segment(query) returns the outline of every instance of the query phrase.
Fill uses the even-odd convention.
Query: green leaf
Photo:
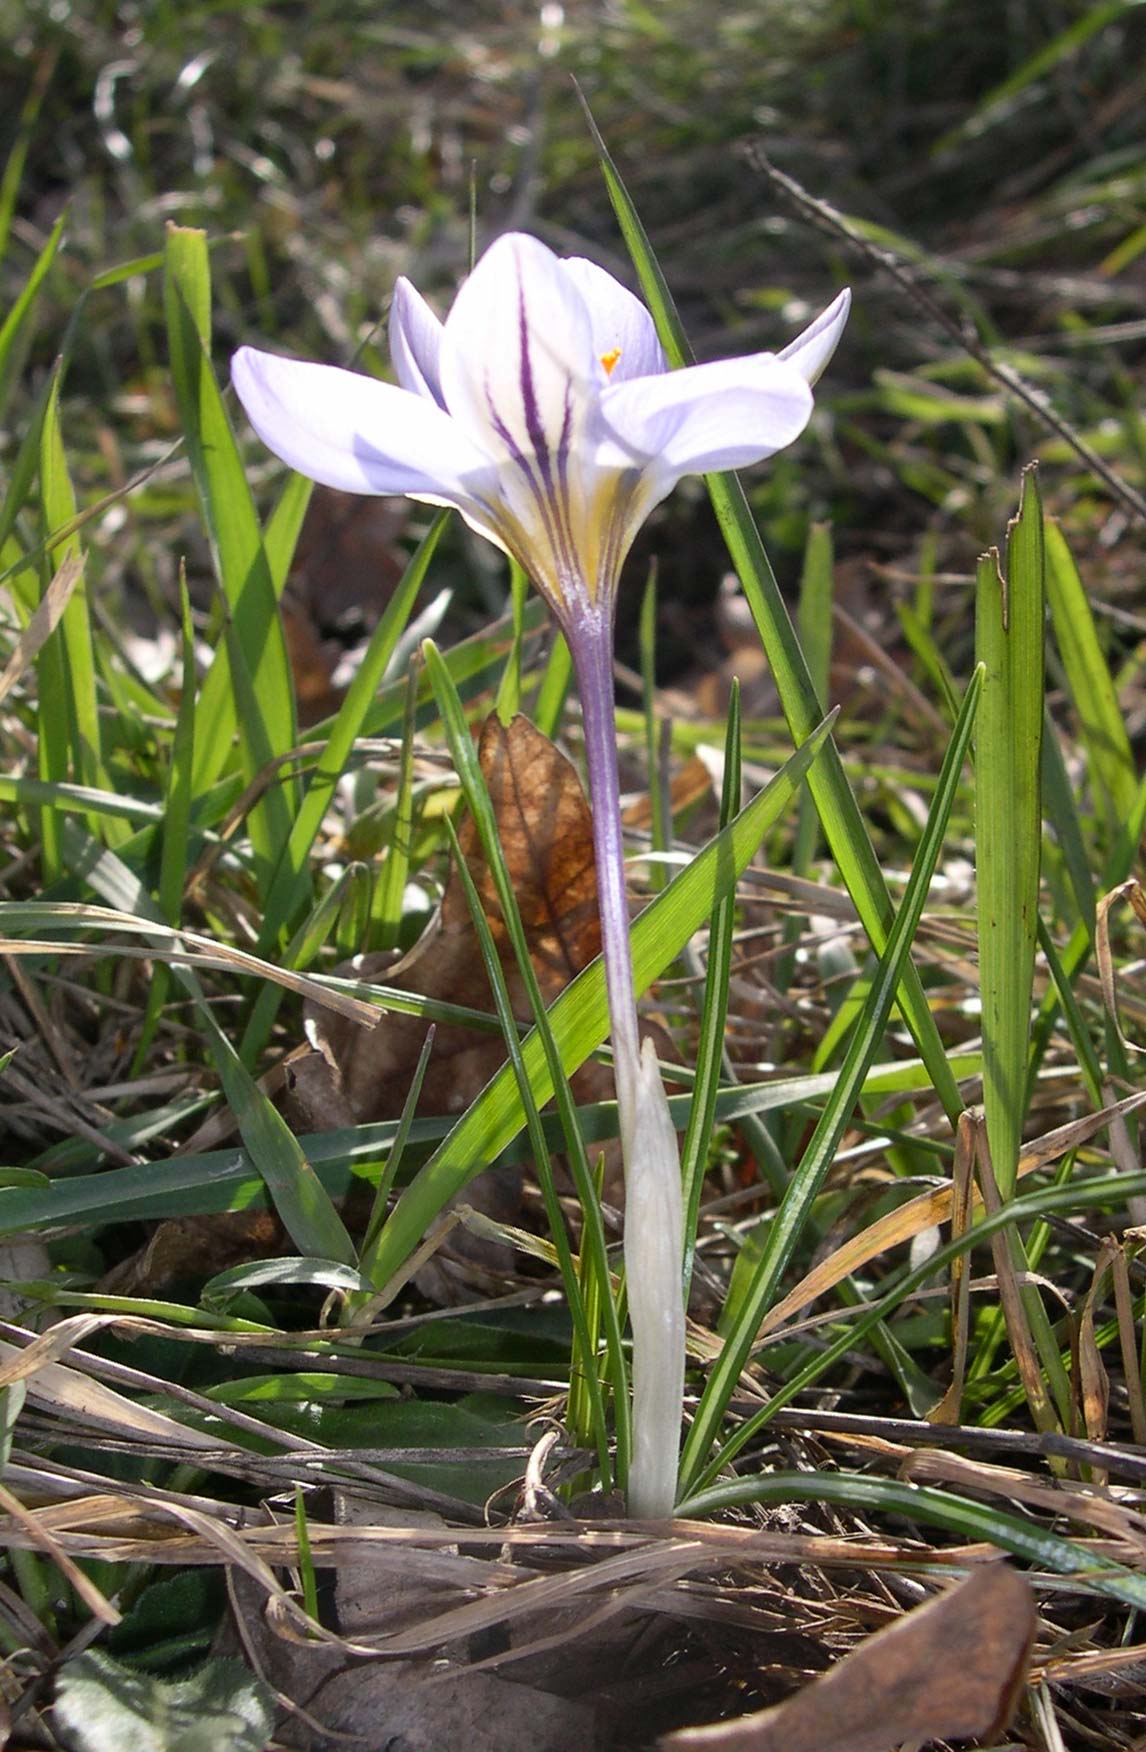
[[[230,671],[231,685],[205,686],[198,713],[194,789],[199,795],[222,772],[237,724],[245,778],[250,782],[296,742],[293,684],[273,581],[259,523],[235,438],[210,364],[210,279],[205,233],[171,225],[166,236],[164,294],[172,374],[189,456],[227,617],[226,636],[213,665]],[[290,826],[292,786],[271,785],[251,813],[251,838],[265,878],[285,843]]]
[[[904,896],[863,1011],[855,1025],[837,1082],[772,1223],[749,1289],[706,1385],[681,1458],[681,1491],[688,1491],[702,1471],[766,1311],[771,1304],[830,1168],[888,1020],[899,976],[921,918],[955,798],[978,707],[983,678],[978,668],[967,690],[944,762],[940,779]]]
[[[976,621],[977,655],[985,670],[982,701],[976,731],[976,850],[980,981],[984,1051],[984,1103],[989,1144],[1000,1191],[1005,1199],[1013,1189],[1024,1118],[1037,921],[1042,827],[1041,788],[1044,682],[1044,552],[1042,506],[1034,467],[1024,472],[1019,512],[1008,533],[1005,579],[995,552],[980,558],[977,580]]]
[[[69,1222],[98,1221],[112,1210],[120,1220],[139,1220],[252,1208],[265,1201],[265,1185],[248,1152],[230,1148],[91,1173],[52,1176],[9,1170],[0,1187],[0,1236]],[[394,1147],[400,1122],[388,1121],[307,1136],[301,1140],[308,1161],[331,1196],[342,1197],[361,1180],[377,1182],[380,1164]],[[756,1115],[814,1105],[830,1095],[838,1079],[836,1072],[719,1089],[715,1116],[718,1123],[742,1122]],[[929,1074],[920,1060],[874,1066],[862,1085],[864,1095],[901,1094],[931,1089]],[[604,1142],[618,1135],[614,1103],[602,1103],[579,1108],[581,1131],[587,1144]],[[408,1154],[424,1161],[452,1129],[448,1120],[415,1120],[409,1130]],[[119,1141],[138,1147],[153,1135],[149,1128],[122,1123],[106,1128]],[[694,1098],[691,1093],[668,1098],[675,1129],[685,1130]],[[967,1079],[981,1076],[981,1055],[971,1052],[953,1059],[954,1073]],[[497,1159],[508,1164],[530,1159],[526,1141],[515,1134]],[[555,1115],[542,1115],[549,1148],[562,1148],[562,1130]],[[43,1160],[70,1160],[57,1145]]]
[[[1091,606],[1063,534],[1055,520],[1046,521],[1046,582],[1052,626],[1095,783],[1096,802],[1104,811],[1113,837],[1124,824],[1134,806],[1138,784],[1136,765],[1110,671],[1102,651]]]
[[[82,570],[61,617],[58,636],[62,636],[67,678],[67,715],[72,741],[72,771],[81,784],[111,790],[102,762],[94,657],[85,581]],[[83,565],[83,554],[77,534],[53,544],[52,533],[75,519],[77,505],[68,472],[59,419],[59,378],[55,377],[41,428],[40,467],[41,502],[45,533],[45,576],[70,556]],[[48,701],[51,710],[60,715],[60,701]],[[110,838],[123,837],[117,824]],[[98,830],[100,823],[97,819],[92,824]]]
[[[684,1235],[683,1281],[686,1304],[694,1264],[700,1205],[717,1104],[723,1060],[736,911],[735,890],[720,901],[711,917],[708,940],[708,963],[696,1055],[696,1073],[687,1128],[680,1153],[685,1220]],[[739,682],[734,679],[729,700],[720,817],[722,831],[733,821],[741,793],[740,699]],[[801,792],[801,805],[807,792]]]
[[[176,967],[176,976],[192,996],[220,1080],[243,1139],[266,1184],[268,1194],[296,1245],[306,1256],[353,1265],[356,1259],[355,1248],[332,1202],[283,1117],[251,1075],[219,1025],[192,968]],[[73,822],[63,823],[62,845],[71,868],[112,904],[160,924],[156,907],[135,876],[113,852],[99,849]]]
[[[15,374],[22,349],[29,336],[31,319],[41,287],[55,259],[69,215],[67,207],[60,215],[36,260],[29,276],[0,328],[0,408],[4,405],[11,382]]]
[[[590,1257],[599,1284],[610,1284],[608,1251],[602,1216],[568,1079],[545,1007],[499,835],[498,822],[460,700],[440,653],[430,640],[422,647],[456,770],[491,875],[555,1095],[567,1156],[582,1212],[582,1251]],[[455,865],[468,904],[517,1087],[577,1340],[576,1358],[591,1405],[602,1481],[606,1489],[613,1487],[607,1429],[596,1360],[560,1198],[551,1172],[550,1155],[526,1064],[504,971],[471,873],[450,825]],[[618,1313],[607,1288],[603,1305],[611,1376],[615,1394],[617,1484],[623,1488],[627,1473],[630,1445],[625,1363]],[[380,1233],[380,1248],[385,1245],[385,1229]]]
[[[761,638],[792,739],[798,743],[810,734],[820,715],[815,686],[739,480],[733,474],[705,476],[716,516]],[[834,859],[876,953],[884,952],[892,922],[891,901],[876,854],[834,744],[830,741],[809,775],[809,788]],[[691,365],[693,357],[668,287],[628,192],[586,107],[587,114],[610,199],[671,366]],[[916,969],[908,960],[902,969],[901,1007],[948,1116],[954,1122],[963,1104]]]
[[[966,1541],[991,1543],[1051,1573],[1070,1576],[1083,1592],[1115,1599],[1139,1609],[1146,1607],[1146,1578],[1094,1550],[1091,1543],[1084,1546],[1045,1532],[1033,1522],[943,1490],[865,1475],[814,1473],[781,1473],[723,1483],[684,1502],[680,1513],[698,1517],[750,1503],[828,1502],[853,1511],[890,1513],[900,1519],[940,1527]]]
[[[213,1309],[221,1307],[237,1292],[269,1286],[291,1284],[337,1291],[347,1295],[369,1289],[371,1283],[352,1267],[333,1261],[301,1256],[284,1256],[240,1265],[217,1274],[204,1285],[201,1294],[204,1306]]]
[[[171,1682],[137,1672],[99,1651],[89,1651],[63,1664],[57,1676],[52,1717],[73,1752],[193,1752],[263,1752],[276,1715],[273,1694],[239,1660],[212,1659],[189,1678]]]

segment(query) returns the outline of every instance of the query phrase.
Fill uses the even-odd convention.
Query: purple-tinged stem
[[[640,1045],[626,895],[613,685],[611,620],[586,615],[568,635],[578,678],[591,797],[601,930],[626,1189],[625,1252],[627,1293],[633,1341],[633,1452],[628,1483],[629,1512],[640,1517],[667,1517],[674,1508],[684,1387],[685,1331],[682,1292],[683,1215],[678,1145],[651,1042]]]
[[[585,753],[589,781],[603,953],[618,1102],[623,1116],[635,1106],[635,1072],[639,1061],[639,1034],[631,955],[622,827],[613,680],[613,637],[611,621],[595,615],[586,617],[569,638],[580,693]]]

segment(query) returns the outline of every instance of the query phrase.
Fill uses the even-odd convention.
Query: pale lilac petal
[[[642,302],[606,271],[588,259],[573,256],[564,260],[562,265],[581,293],[588,310],[592,327],[594,351],[603,362],[612,361],[606,368],[609,379],[614,384],[636,377],[659,374],[667,370],[667,363],[651,316]]]
[[[814,404],[807,384],[795,365],[765,354],[696,366],[609,387],[600,398],[601,418],[616,447],[603,446],[598,451],[599,462],[618,465],[623,457],[648,468],[662,497],[682,475],[740,468],[762,460],[792,442],[805,427]]]
[[[431,400],[444,407],[440,381],[440,355],[443,325],[408,279],[403,276],[395,284],[389,319],[389,337],[391,358],[402,388]]]
[[[484,450],[520,467],[536,458],[541,475],[554,476],[560,459],[579,447],[581,418],[600,385],[603,375],[594,347],[590,318],[583,297],[557,257],[538,240],[523,234],[506,234],[489,248],[461,289],[446,320],[441,353],[441,383],[446,407],[457,423]]]
[[[411,495],[454,504],[491,479],[489,459],[430,401],[359,374],[319,364],[295,361],[242,347],[232,362],[232,380],[250,423],[268,448],[295,470],[323,484],[354,493]]]
[[[851,299],[850,289],[845,289],[802,333],[780,351],[777,356],[793,364],[809,384],[814,384],[825,369],[836,349],[849,314]]]

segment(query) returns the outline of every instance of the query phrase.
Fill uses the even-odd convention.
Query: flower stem
[[[674,1507],[683,1397],[685,1328],[682,1295],[683,1218],[678,1146],[651,1041],[641,1050],[632,965],[626,893],[612,668],[613,643],[611,619],[593,614],[568,633],[581,697],[585,750],[591,796],[600,921],[626,1188],[625,1253],[626,1283],[633,1342],[633,1454],[628,1483],[629,1512],[640,1517],[667,1517]]]

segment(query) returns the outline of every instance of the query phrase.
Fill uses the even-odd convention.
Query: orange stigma
[[[601,356],[601,362],[605,370],[607,376],[611,376],[613,370],[621,355],[621,349],[616,347]]]

